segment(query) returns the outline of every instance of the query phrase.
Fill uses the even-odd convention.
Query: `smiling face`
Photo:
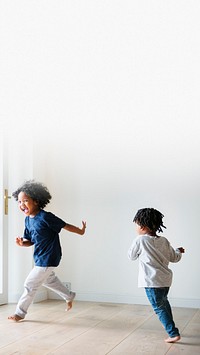
[[[39,209],[37,201],[33,200],[30,196],[26,195],[23,191],[21,191],[18,196],[18,204],[21,211],[25,213],[26,216],[29,216],[33,218],[39,211],[41,209]]]

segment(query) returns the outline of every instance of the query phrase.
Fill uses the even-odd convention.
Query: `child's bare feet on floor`
[[[70,296],[71,300],[70,301],[66,301],[67,305],[67,307],[66,311],[69,311],[72,307],[73,301],[76,295],[76,293],[71,291],[70,294],[71,298]]]
[[[8,317],[9,320],[12,320],[17,322],[23,319],[23,318],[15,314],[13,315]]]
[[[178,341],[182,338],[179,336],[175,336],[177,337],[171,337],[173,338],[170,337],[166,339],[165,340],[166,343],[173,343]]]
[[[73,302],[72,301],[68,301],[67,304],[66,312],[67,311],[69,311],[72,307]]]

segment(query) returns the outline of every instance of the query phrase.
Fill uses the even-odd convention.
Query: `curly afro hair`
[[[139,226],[148,228],[153,232],[163,232],[162,228],[167,228],[163,225],[163,221],[162,220],[164,216],[162,213],[153,208],[144,208],[138,210],[133,220],[133,222],[136,222]]]
[[[12,194],[16,201],[18,201],[18,196],[20,192],[24,192],[24,193],[35,201],[37,201],[38,205],[39,208],[42,209],[50,202],[50,200],[52,197],[49,192],[46,186],[39,182],[35,182],[34,180],[30,180],[28,181],[24,181],[26,182],[15,191]]]

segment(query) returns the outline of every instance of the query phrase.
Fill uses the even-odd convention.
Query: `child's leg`
[[[50,275],[48,277],[43,283],[43,287],[44,286],[50,289],[56,293],[65,300],[68,304],[68,310],[72,308],[72,302],[75,297],[75,292],[72,292],[68,290],[68,288],[63,285],[63,284],[55,274],[53,270]]]
[[[171,309],[171,307],[167,298],[167,293],[168,295],[169,288],[165,287],[161,288],[145,288],[146,293],[149,300],[155,312],[158,316],[165,329],[169,336],[169,338],[165,340],[168,342],[174,342],[179,340],[180,338],[179,330],[175,326]]]
[[[31,271],[25,281],[24,286],[24,292],[18,302],[15,313],[13,316],[7,317],[10,319],[17,321],[24,319],[27,313],[28,308],[32,302],[34,297],[37,290],[42,284],[45,278],[47,278],[54,268],[40,267],[35,266]]]

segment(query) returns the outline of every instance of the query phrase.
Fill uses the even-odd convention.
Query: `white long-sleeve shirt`
[[[172,282],[172,271],[168,268],[169,262],[177,262],[181,259],[182,255],[178,249],[174,250],[166,238],[160,236],[158,237],[146,235],[139,235],[133,242],[128,252],[128,256],[130,260],[134,260],[139,259],[139,268],[138,283],[138,287],[170,287]]]

